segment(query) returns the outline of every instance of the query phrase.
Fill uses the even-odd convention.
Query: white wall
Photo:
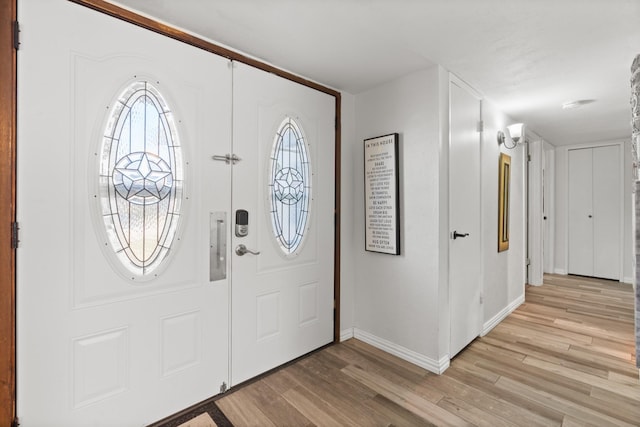
[[[342,92],[341,99],[341,220],[341,241],[340,250],[341,254],[340,289],[340,319],[341,341],[353,337],[353,331],[355,307],[355,252],[362,247],[356,243],[355,231],[361,222],[354,222],[354,205],[355,183],[353,171],[357,163],[362,162],[362,157],[357,145],[353,143],[355,139],[355,96]]]
[[[448,72],[439,66],[411,74],[355,96],[355,130],[353,139],[346,123],[351,100],[350,96],[343,97],[342,262],[342,320],[343,339],[350,336],[349,311],[353,300],[353,335],[435,372],[442,372],[448,365],[449,330],[448,263],[449,232],[448,221],[448,161],[449,115]],[[523,300],[525,276],[525,188],[524,149],[522,145],[513,150],[506,150],[512,157],[511,219],[510,250],[497,253],[498,183],[498,162],[500,150],[496,141],[496,132],[511,123],[506,116],[485,101],[482,108],[485,127],[481,151],[483,263],[484,301],[483,332],[490,330]],[[364,223],[363,139],[394,132],[400,133],[400,180],[401,256],[393,256],[364,251]],[[353,218],[347,220],[349,206],[353,206]],[[353,295],[346,284],[354,279]]]
[[[359,159],[351,172],[355,185],[355,200],[354,221],[356,286],[355,291],[355,335],[363,340],[376,341],[379,346],[402,353],[426,367],[440,359],[438,346],[439,312],[440,215],[439,207],[440,145],[440,67],[432,67],[412,74],[360,94],[356,96],[356,138],[352,143],[357,147]],[[400,187],[401,255],[393,256],[364,251],[363,139],[393,133],[400,133]]]
[[[508,149],[498,145],[496,138],[498,130],[503,130],[513,122],[489,102],[483,101],[482,113],[484,125],[481,154],[482,184],[482,208],[484,307],[484,317],[483,334],[485,334],[524,300],[524,284],[526,280],[526,271],[525,260],[526,256],[525,191],[525,146],[519,143],[515,149]],[[498,166],[500,151],[511,156],[510,231],[509,251],[497,252],[498,228]]]
[[[555,147],[555,204],[554,255],[554,274],[567,274],[568,270],[568,233],[567,229],[568,189],[568,150],[576,148],[584,148],[610,144],[620,144],[624,154],[623,167],[623,178],[624,182],[623,195],[623,204],[622,208],[624,213],[623,221],[622,254],[622,272],[621,281],[632,284],[634,280],[633,238],[632,209],[632,168],[631,149],[629,141],[601,141],[603,142]]]
[[[624,154],[624,175],[623,210],[624,214],[623,221],[623,250],[622,254],[623,258],[623,282],[633,284],[635,283],[635,241],[634,194],[633,196],[635,182],[633,178],[633,158],[631,145],[631,141],[625,141],[623,146]]]

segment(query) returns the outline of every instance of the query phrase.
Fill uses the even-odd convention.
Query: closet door
[[[620,160],[620,146],[606,146],[593,148],[593,231],[594,241],[593,276],[620,280],[621,248],[621,194],[620,189],[622,184],[620,174],[621,165]]]
[[[569,258],[568,273],[620,280],[620,254],[621,200],[620,147],[616,145],[591,148],[569,150]]]
[[[569,150],[569,213],[568,217],[569,237],[569,261],[568,270],[569,274],[573,274],[589,276],[593,276],[593,225],[592,196],[593,192],[592,165],[592,149]]]

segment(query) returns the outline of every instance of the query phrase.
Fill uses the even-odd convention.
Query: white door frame
[[[555,160],[555,147],[547,142],[543,142],[543,170],[544,174],[543,187],[543,200],[544,204],[543,215],[543,273],[553,273],[555,261]]]
[[[538,138],[529,141],[525,133],[525,143],[527,150],[528,159],[526,159],[528,172],[527,177],[527,203],[528,207],[527,236],[527,255],[529,262],[527,269],[527,283],[533,285],[542,285],[543,281],[543,239],[544,235],[543,210],[543,141]]]

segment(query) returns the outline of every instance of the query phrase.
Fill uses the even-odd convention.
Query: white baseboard
[[[556,269],[558,268],[554,269],[554,274],[563,275],[567,275],[567,271],[563,269]]]
[[[632,277],[624,277],[623,279],[623,283],[629,284],[633,284],[634,282],[634,278]]]
[[[523,294],[490,319],[490,320],[484,323],[482,333],[481,331],[481,336],[484,336],[488,333],[526,300]]]
[[[376,336],[365,331],[354,328],[354,337],[377,348],[423,368],[437,374],[442,374],[449,366],[450,360],[448,354],[439,360],[434,360],[412,350],[408,349],[382,338]]]
[[[354,337],[354,328],[349,328],[342,330],[340,333],[340,342],[341,342],[345,341]]]

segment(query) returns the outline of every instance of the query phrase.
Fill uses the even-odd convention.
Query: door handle
[[[458,233],[458,232],[454,230],[452,233],[452,239],[463,238],[469,236],[469,233]]]
[[[212,159],[218,161],[223,161],[227,164],[232,164],[236,165],[234,164],[242,159],[235,154],[226,154],[224,155],[214,155],[213,154]]]
[[[227,278],[226,271],[226,256],[227,244],[226,221],[227,212],[215,212],[210,214],[210,282]]]
[[[248,253],[254,255],[259,255],[261,251],[253,251],[247,248],[244,244],[241,244],[236,247],[235,251],[238,256],[242,256]]]

